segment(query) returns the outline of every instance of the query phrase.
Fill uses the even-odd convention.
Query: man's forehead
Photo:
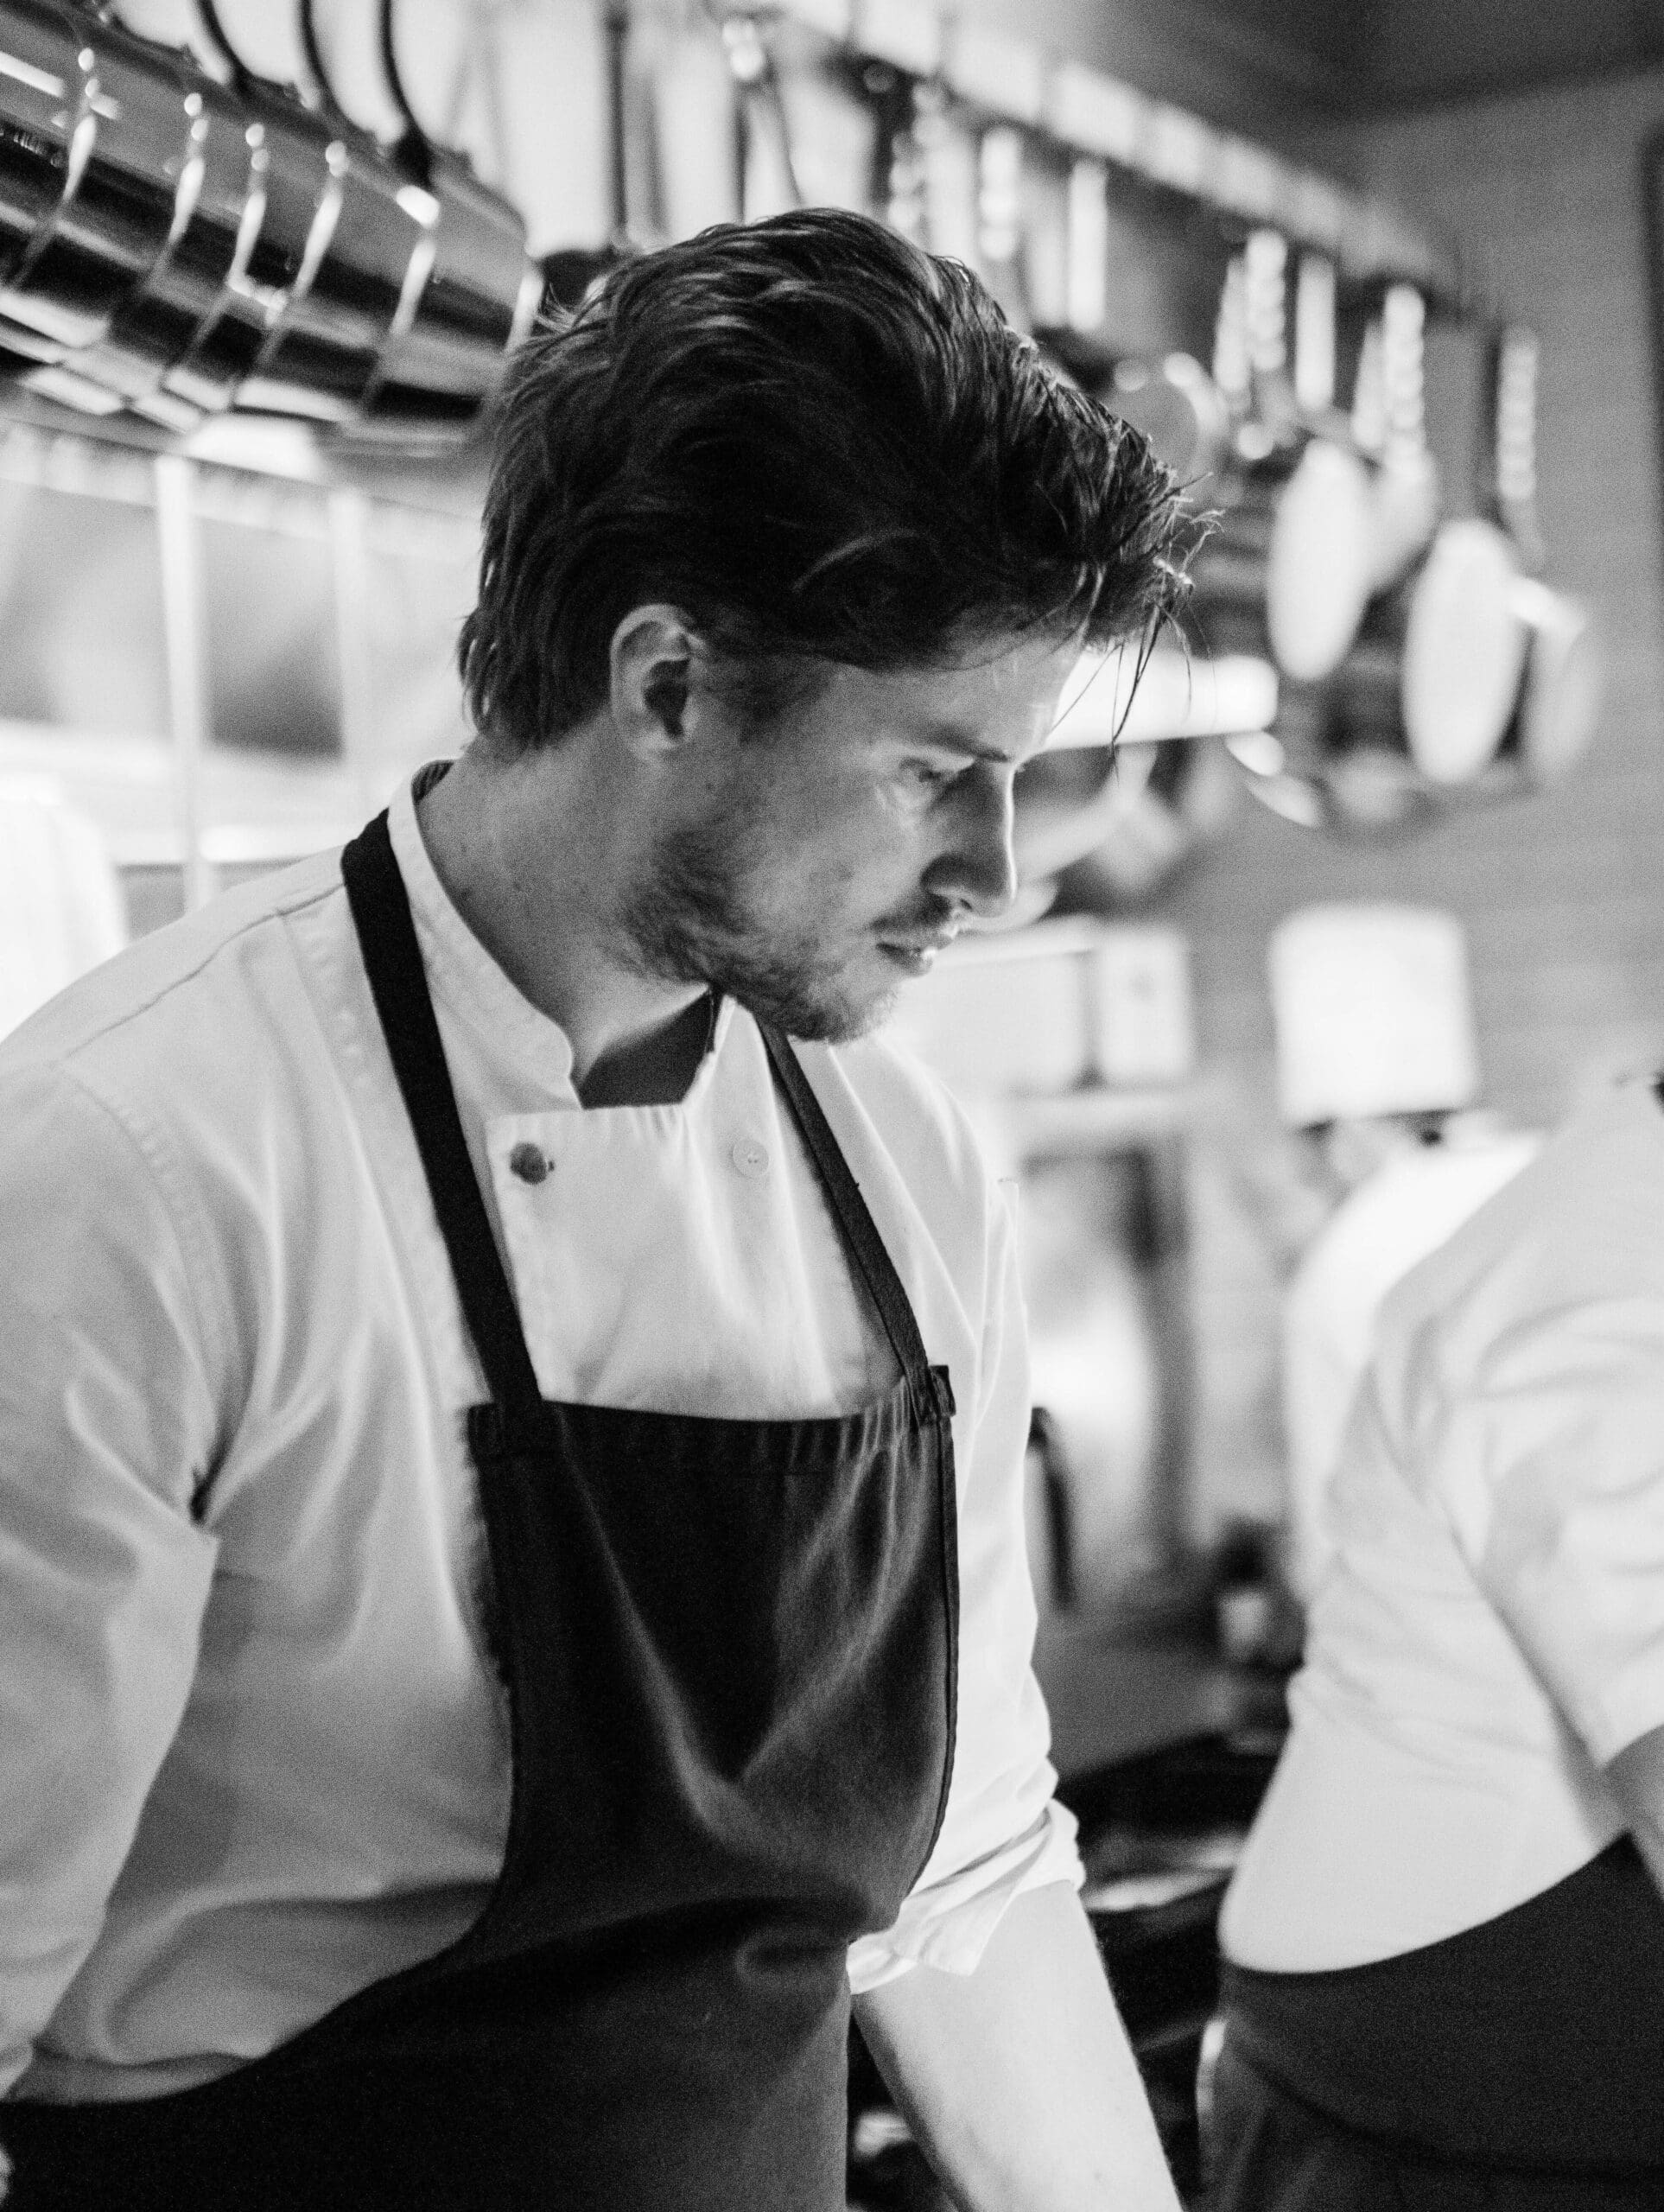
[[[929,665],[882,672],[850,671],[854,690],[889,726],[914,740],[978,757],[1005,759],[1032,747],[1051,725],[1059,695],[1071,677],[1079,651],[1073,641],[1032,639],[992,644],[985,652]]]

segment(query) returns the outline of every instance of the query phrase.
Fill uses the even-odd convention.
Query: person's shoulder
[[[245,1041],[236,1033],[235,1003],[250,996],[247,970],[261,960],[267,942],[287,919],[333,896],[341,887],[339,854],[326,852],[218,896],[201,908],[140,938],[58,994],[0,1043],[0,1083],[55,1070],[113,1072],[126,1065],[153,1059],[178,1071],[200,1058],[226,1058]]]
[[[1429,1265],[1421,1280],[1422,1297],[1434,1296],[1441,1275],[1455,1281],[1507,1267],[1523,1271],[1540,1268],[1564,1291],[1587,1276],[1597,1284],[1610,1282],[1619,1264],[1641,1265],[1651,1279],[1664,1281],[1664,1107],[1648,1082],[1617,1084],[1580,1106],[1546,1142],[1518,1138],[1519,1151],[1502,1163],[1494,1189]],[[1473,1171],[1484,1176],[1488,1164],[1479,1160]]]
[[[1566,1328],[1576,1317],[1639,1301],[1654,1308],[1664,1329],[1664,1107],[1648,1082],[1617,1085],[1583,1105],[1397,1286],[1382,1308],[1383,1370],[1439,1374],[1445,1391],[1470,1387],[1501,1357],[1548,1327]]]

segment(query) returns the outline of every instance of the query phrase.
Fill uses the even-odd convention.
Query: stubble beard
[[[747,836],[732,820],[719,831],[706,824],[683,825],[664,834],[656,851],[649,880],[634,890],[619,910],[619,923],[643,973],[667,981],[704,983],[734,999],[762,1023],[804,1041],[848,1042],[881,1025],[895,1006],[897,987],[859,997],[843,982],[842,964],[817,949],[812,924],[804,924],[791,938],[765,929],[746,900]]]

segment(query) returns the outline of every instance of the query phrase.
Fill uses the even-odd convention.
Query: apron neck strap
[[[342,855],[343,877],[373,998],[423,1166],[466,1319],[493,1399],[511,1423],[536,1422],[542,1397],[461,1125],[410,906],[384,811],[346,846]]]
[[[759,1024],[775,1075],[819,1173],[845,1238],[906,1379],[917,1419],[922,1422],[953,1411],[944,1375],[939,1380],[932,1370],[911,1302],[865,1199],[791,1045],[780,1030]]]
[[[383,812],[343,849],[343,877],[370,986],[421,1158],[467,1322],[493,1400],[511,1425],[536,1423],[542,1404],[541,1392],[464,1135],[405,887]],[[932,1370],[907,1294],[816,1097],[788,1039],[778,1030],[761,1028],[773,1071],[828,1193],[845,1239],[905,1377],[916,1416],[921,1422],[949,1416],[953,1407],[945,1376]]]

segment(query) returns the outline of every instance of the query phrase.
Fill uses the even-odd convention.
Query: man
[[[456,765],[425,771],[348,850],[249,888],[105,968],[27,1027],[3,1057],[0,1736],[10,2207],[589,2207],[607,2212],[831,2212],[842,2206],[848,2003],[957,2202],[994,2212],[1172,2206],[1172,2190],[1083,1912],[1028,1658],[1034,1618],[1021,1551],[1026,1362],[1008,1221],[956,1111],[866,1031],[961,924],[1009,901],[1011,793],[1082,645],[1148,634],[1178,601],[1176,492],[1138,436],[1053,382],[969,276],[854,217],[822,213],[713,232],[626,268],[511,365],[486,503],[480,596],[460,647],[479,739]]]
[[[1290,1582],[1309,1607],[1331,1556],[1327,1502],[1352,1403],[1369,1363],[1378,1313],[1388,1291],[1534,1156],[1540,1141],[1477,1109],[1481,1078],[1464,931],[1454,915],[1395,903],[1346,901],[1305,906],[1286,916],[1273,933],[1267,953],[1280,1114],[1304,1147],[1307,1174],[1329,1215],[1305,1248],[1285,1294],[1282,1316],[1282,1400],[1288,1471]]]
[[[1386,1298],[1372,1363],[1347,1431],[1328,1516],[1336,1554],[1312,1611],[1305,1668],[1292,1689],[1292,1732],[1225,1902],[1224,2043],[1213,2080],[1214,2212],[1339,2212],[1400,2204],[1464,2212],[1636,2212],[1664,2203],[1664,1111],[1653,1088],[1635,1084],[1583,1112]]]

